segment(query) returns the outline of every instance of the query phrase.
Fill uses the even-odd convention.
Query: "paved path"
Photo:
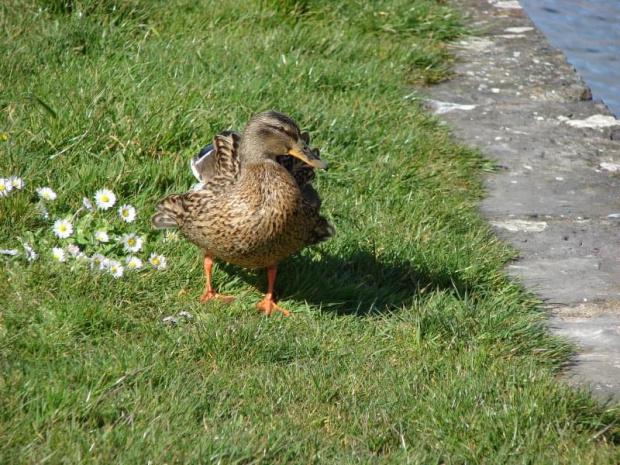
[[[455,51],[459,59],[455,66],[456,77],[448,82],[423,90],[429,106],[452,126],[458,138],[477,148],[500,165],[500,172],[487,178],[488,198],[482,203],[481,210],[500,235],[519,250],[521,258],[509,267],[510,273],[520,278],[546,301],[551,311],[550,326],[555,333],[575,339],[581,350],[568,374],[571,383],[589,383],[595,395],[620,401],[620,124],[600,101],[591,101],[591,92],[560,52],[551,46],[526,16],[517,0],[455,0],[470,16],[470,23],[479,33],[458,43]]]

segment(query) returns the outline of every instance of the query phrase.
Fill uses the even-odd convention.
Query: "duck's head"
[[[258,162],[266,158],[274,159],[278,156],[287,154],[296,157],[312,167],[323,169],[327,169],[327,165],[318,157],[318,150],[311,150],[307,142],[307,134],[303,136],[294,120],[287,115],[271,110],[256,115],[250,119],[242,135],[240,145],[240,152],[247,162]]]

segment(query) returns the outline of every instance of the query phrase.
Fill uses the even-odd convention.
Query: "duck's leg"
[[[275,310],[282,312],[284,316],[290,316],[290,312],[280,307],[274,302],[273,297],[273,289],[275,282],[277,270],[276,266],[268,269],[267,273],[268,281],[268,289],[266,294],[264,298],[257,306],[261,312],[268,316],[272,314]]]
[[[223,295],[214,292],[212,287],[211,280],[211,273],[213,266],[213,260],[209,256],[205,256],[204,263],[204,269],[205,273],[206,281],[205,291],[200,300],[202,304],[210,300],[214,300],[218,299],[227,302],[234,300],[234,296]]]

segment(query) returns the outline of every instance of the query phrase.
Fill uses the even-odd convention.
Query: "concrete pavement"
[[[511,243],[520,253],[520,259],[509,266],[509,271],[540,295],[550,308],[550,327],[555,333],[574,339],[581,350],[567,375],[571,383],[590,385],[595,396],[620,402],[620,124],[600,101],[593,101],[589,89],[559,51],[552,47],[526,16],[517,0],[457,0],[478,34],[457,43],[454,51],[458,58],[453,79],[439,85],[420,90],[429,108],[451,125],[457,138],[478,148],[501,167],[499,172],[489,176],[486,182],[488,194],[480,208],[501,237]]]

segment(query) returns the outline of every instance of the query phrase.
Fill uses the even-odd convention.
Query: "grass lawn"
[[[246,1],[142,0],[17,0],[0,4],[0,177],[21,176],[26,186],[0,198],[0,249],[16,249],[18,256],[0,255],[0,463],[422,463],[618,463],[619,414],[557,380],[572,348],[544,331],[545,315],[534,298],[504,276],[503,268],[514,254],[495,239],[475,209],[483,193],[479,179],[493,167],[473,150],[454,144],[446,130],[422,110],[408,86],[430,84],[446,77],[450,66],[445,44],[462,33],[456,13],[442,0],[250,0]],[[292,115],[309,132],[331,169],[317,180],[325,214],[338,230],[335,239],[290,258],[280,268],[276,286],[281,305],[294,312],[291,318],[260,316],[255,307],[265,288],[266,275],[219,263],[214,273],[216,289],[239,296],[232,305],[197,303],[204,284],[199,250],[182,239],[164,244],[164,234],[148,227],[157,200],[169,193],[186,191],[194,182],[187,161],[220,130],[243,127],[249,116],[271,107]],[[77,242],[87,254],[123,255],[121,243],[95,243],[92,231],[103,227],[112,237],[133,231],[143,237],[142,270],[119,277],[90,269],[84,259],[53,260],[51,248]],[[113,210],[75,213],[104,186],[119,197]],[[76,227],[71,239],[57,239],[51,230],[54,220],[68,217]],[[114,216],[121,203],[137,207],[137,221],[127,224]],[[159,271],[146,263],[151,253],[165,254],[168,268]],[[36,187],[50,187],[59,195],[55,201],[39,202]],[[40,258],[29,263],[23,253],[22,242],[33,245]],[[46,205],[50,218],[42,218],[40,205]]]

